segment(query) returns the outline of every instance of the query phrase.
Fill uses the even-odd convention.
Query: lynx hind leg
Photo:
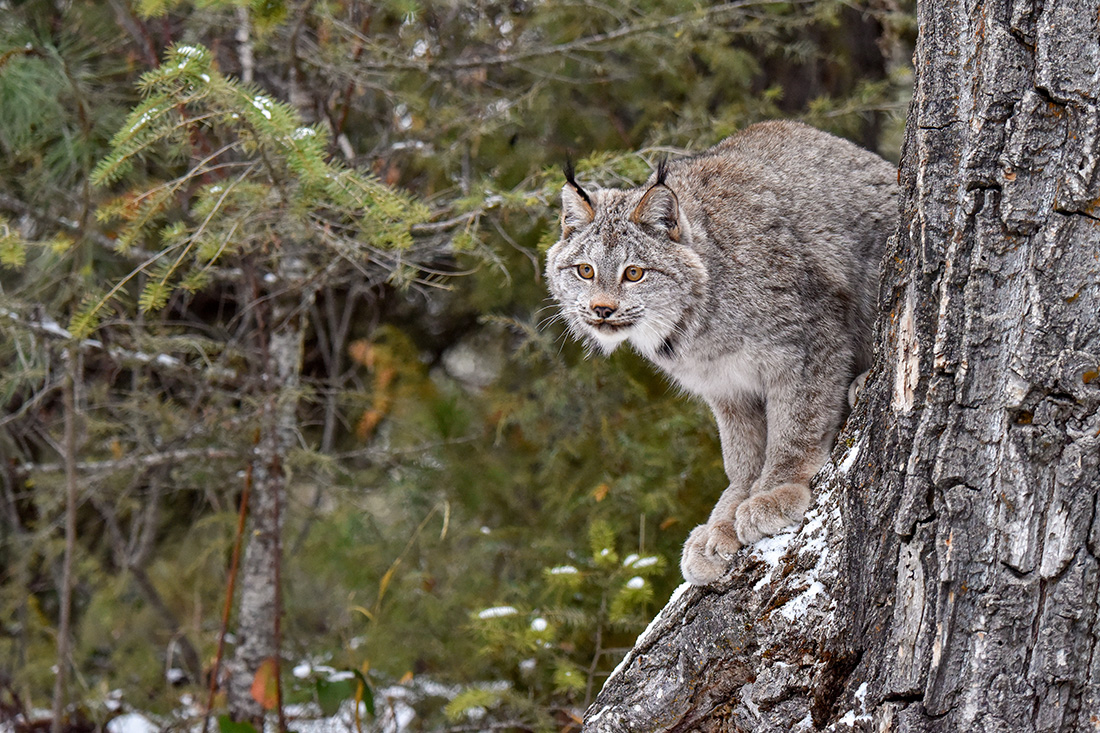
[[[751,544],[766,536],[772,535],[786,527],[797,523],[802,519],[812,500],[812,495],[807,485],[794,483],[782,484],[770,491],[754,495],[737,506],[735,523],[737,538],[745,545]]]
[[[750,490],[750,497],[737,506],[735,523],[740,542],[749,544],[801,521],[813,499],[808,484],[826,460],[837,428],[843,417],[846,379],[838,371],[825,365],[818,380],[800,381],[790,379],[774,382],[768,386],[767,403],[768,440],[765,463],[759,479]]]
[[[688,583],[695,585],[707,585],[720,579],[728,571],[733,556],[741,546],[734,523],[730,521],[720,521],[697,526],[690,534],[685,544],[681,561],[681,569],[683,576]]]
[[[850,385],[848,391],[848,402],[849,408],[854,408],[856,402],[869,374],[869,369],[856,377]]]

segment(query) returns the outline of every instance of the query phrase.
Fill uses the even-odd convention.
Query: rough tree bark
[[[900,175],[903,197],[899,229],[887,255],[877,366],[818,486],[819,498],[801,528],[742,552],[724,585],[678,592],[614,674],[586,715],[585,731],[725,731],[848,730],[952,732],[1093,731],[1100,727],[1100,522],[1096,519],[1100,477],[1100,115],[1100,4],[1096,0],[937,2],[918,3],[917,78]]]

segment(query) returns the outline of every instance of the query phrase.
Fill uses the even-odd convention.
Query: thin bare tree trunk
[[[29,534],[23,526],[16,503],[14,472],[12,465],[0,467],[0,489],[3,493],[4,523],[10,527],[10,535],[6,538],[16,548],[25,548],[29,546]],[[16,670],[23,669],[27,661],[28,633],[28,623],[30,600],[29,594],[25,594],[19,603],[13,619],[15,628],[12,657],[3,661],[0,665],[0,676],[11,680]],[[28,588],[30,583],[30,552],[23,551],[15,554],[10,571],[13,587]],[[25,684],[11,687],[12,693],[26,693]]]
[[[72,571],[76,540],[76,517],[78,488],[76,475],[77,443],[77,400],[76,395],[79,371],[82,367],[77,349],[69,348],[67,363],[68,371],[63,392],[64,428],[62,458],[65,466],[66,486],[65,522],[65,543],[59,587],[59,623],[57,635],[57,673],[53,692],[51,733],[59,733],[63,730],[67,695],[67,684],[72,661]]]
[[[969,733],[1096,730],[1100,707],[1100,566],[1100,246],[1100,1],[1033,2],[940,0],[918,4],[917,78],[902,164],[903,206],[899,230],[886,259],[877,366],[818,486],[820,497],[799,532],[742,552],[726,585],[678,593],[606,685],[586,716],[587,731],[907,731]]]
[[[238,56],[240,64],[240,75],[241,81],[247,84],[253,82],[255,64],[253,44],[251,36],[251,23],[250,10],[246,5],[238,6],[236,14],[238,24],[235,35],[238,46]]]
[[[293,261],[290,255],[284,255],[278,281],[286,290],[275,296],[270,321],[265,327],[268,333],[264,376],[265,392],[261,418],[260,435],[252,465],[252,490],[250,512],[252,526],[241,567],[236,649],[229,670],[228,702],[231,718],[263,725],[264,709],[251,693],[256,673],[267,660],[272,660],[277,680],[279,668],[280,583],[282,511],[286,495],[286,457],[296,441],[303,340],[301,317],[303,306],[301,263]],[[279,704],[280,728],[284,727]]]

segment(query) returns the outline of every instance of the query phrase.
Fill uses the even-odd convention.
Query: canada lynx
[[[692,584],[708,584],[724,576],[734,551],[801,519],[812,499],[807,483],[824,462],[846,410],[849,383],[869,366],[881,256],[896,216],[895,168],[877,156],[843,140],[796,122],[767,122],[751,126],[701,154],[665,163],[638,189],[585,191],[568,169],[561,217],[562,237],[547,253],[548,284],[572,333],[607,354],[625,341],[685,389],[705,399],[717,419],[728,485],[706,523],[695,528],[686,541],[680,568]]]

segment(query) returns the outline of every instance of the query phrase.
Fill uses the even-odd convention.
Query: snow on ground
[[[118,716],[107,723],[106,728],[107,733],[157,733],[161,728],[148,718],[140,713],[135,712],[131,712]]]
[[[363,731],[371,733],[405,733],[418,728],[414,705],[425,698],[453,699],[466,688],[459,685],[447,685],[423,676],[418,676],[407,683],[374,688],[375,717],[368,716],[365,704],[359,703],[359,715]],[[111,719],[102,729],[107,733],[154,733],[167,729],[197,733],[202,731],[201,709],[189,693],[180,697],[180,705],[172,713],[163,716],[134,710],[127,711]],[[289,728],[300,733],[351,733],[357,730],[354,701],[346,700],[335,715],[325,717],[315,703],[289,704],[283,707]],[[292,668],[292,675],[299,679],[319,675],[331,680],[345,679],[350,673],[304,659]],[[13,720],[0,722],[0,733],[15,733],[17,727],[28,723],[20,715]],[[109,710],[117,710],[124,704],[114,690],[103,705]],[[50,720],[51,710],[35,709],[30,712],[30,719],[35,721]],[[482,682],[481,688],[500,691],[509,687],[508,681]],[[274,733],[277,729],[276,717],[272,712],[267,718],[265,733]],[[212,718],[208,726],[210,733],[218,732],[217,720]]]

